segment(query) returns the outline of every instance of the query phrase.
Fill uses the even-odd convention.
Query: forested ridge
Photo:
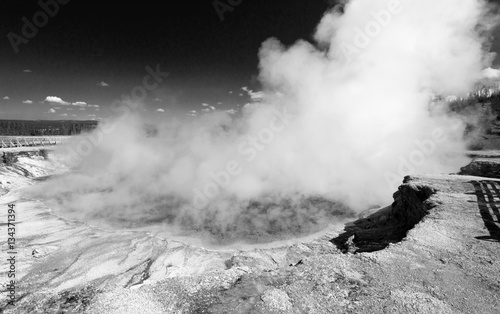
[[[0,120],[0,135],[9,136],[41,136],[70,135],[74,135],[93,130],[97,127],[98,121],[56,120]]]

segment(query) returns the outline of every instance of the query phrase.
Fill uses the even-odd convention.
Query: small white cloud
[[[246,92],[250,97],[253,100],[251,101],[257,102],[261,101],[264,97],[264,92],[261,91],[257,92],[256,92],[252,90],[247,87],[242,87],[242,90]],[[240,96],[242,96],[241,93]]]
[[[154,98],[156,99],[152,99],[157,102],[162,102],[162,99],[158,98]]]
[[[72,105],[77,106],[83,107],[87,106],[87,103],[85,102],[80,101],[72,103]]]
[[[70,103],[62,100],[60,97],[54,96],[47,96],[45,100],[43,102],[47,103],[51,103],[63,105],[70,105]]]
[[[85,108],[79,108],[79,110],[84,111],[87,109]]]
[[[94,114],[88,114],[90,115],[86,115],[93,120],[97,119],[96,118],[96,115]]]
[[[52,108],[50,109],[49,109],[48,113],[55,113],[56,111],[56,110]]]
[[[100,109],[98,108],[96,109],[94,110],[96,111],[100,111]]]
[[[109,87],[110,85],[103,81],[102,80],[99,84],[98,82],[98,86],[103,87]]]
[[[212,111],[208,108],[204,108],[200,110],[203,112],[208,112]]]
[[[29,100],[25,100],[24,99],[23,104],[33,104],[33,101]]]
[[[22,71],[25,73],[31,73],[33,72],[29,69],[26,69]]]
[[[234,92],[233,91],[229,91],[229,94],[233,94]]]
[[[242,97],[245,95],[242,93],[240,93],[239,96]]]
[[[9,96],[5,96],[4,98],[3,96],[3,100],[10,100],[10,97]]]
[[[229,114],[233,114],[232,115],[237,113],[237,110],[233,109],[229,109],[229,110],[224,111]]]
[[[165,112],[165,110],[160,108],[155,111],[157,112]]]
[[[222,102],[218,102],[217,105],[222,105],[224,103]]]
[[[100,106],[99,105],[95,105],[89,104],[88,107],[99,108]]]
[[[252,92],[251,91],[250,96],[253,101],[260,101],[265,98],[263,97],[265,96],[264,92],[260,91],[261,92]]]
[[[482,71],[483,77],[489,79],[496,79],[500,78],[500,69],[494,69],[490,67]]]
[[[66,113],[62,113],[64,114],[59,114],[59,116],[64,117],[68,116],[68,114]]]
[[[77,115],[75,114],[71,114],[72,117],[77,117]]]
[[[216,110],[216,108],[215,107],[205,103],[204,103],[201,105],[207,108],[201,110],[205,112],[207,111],[214,110]]]
[[[198,112],[195,110],[193,110],[188,113],[191,113],[195,114]]]

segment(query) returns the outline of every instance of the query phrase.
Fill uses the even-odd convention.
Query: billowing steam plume
[[[134,114],[125,114],[110,123],[114,131],[103,132],[104,124],[90,137],[99,138],[99,145],[92,145],[90,154],[82,159],[77,171],[50,181],[41,187],[46,197],[58,199],[64,211],[71,212],[81,219],[102,219],[122,225],[136,225],[162,221],[175,226],[231,237],[235,234],[256,236],[303,231],[329,221],[349,208],[358,211],[374,204],[387,205],[403,176],[412,173],[457,171],[464,163],[463,122],[446,114],[440,103],[431,102],[434,96],[461,95],[470,91],[481,77],[481,71],[490,65],[492,57],[488,52],[489,34],[496,22],[489,5],[481,0],[352,0],[332,9],[323,16],[315,34],[316,44],[300,41],[286,48],[276,39],[266,40],[260,51],[260,79],[265,95],[263,102],[246,105],[241,117],[235,118],[219,111],[196,119],[174,118],[159,126],[156,135],[148,136],[139,117]],[[77,151],[81,138],[72,143]]]

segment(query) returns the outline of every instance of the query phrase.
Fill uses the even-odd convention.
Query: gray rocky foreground
[[[24,198],[20,188],[35,182],[32,177],[40,177],[55,171],[51,164],[39,156],[24,156],[13,164],[0,166],[0,207],[2,260],[0,264],[1,304],[3,313],[342,313],[500,313],[500,212],[500,179],[460,175],[431,175],[407,177],[396,193],[392,205],[347,225],[344,231],[330,233],[317,238],[289,245],[241,250],[233,249],[209,249],[157,237],[146,232],[108,231],[56,216],[41,202]],[[16,203],[17,216],[16,301],[15,306],[7,305],[7,237],[6,233],[7,205]],[[500,156],[493,153],[488,162]]]

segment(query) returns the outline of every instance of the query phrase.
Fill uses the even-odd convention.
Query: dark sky
[[[55,17],[49,17],[46,25],[38,28],[38,33],[25,44],[20,44],[16,54],[7,36],[10,32],[21,35],[25,17],[30,21],[42,9],[37,0],[1,0],[0,5],[0,118],[19,119],[78,119],[103,118],[109,116],[109,104],[124,94],[129,95],[133,87],[142,84],[146,65],[155,68],[158,63],[162,71],[170,73],[158,88],[149,93],[145,102],[147,111],[159,115],[158,109],[165,110],[164,114],[185,114],[192,110],[200,111],[205,103],[220,110],[236,109],[250,100],[248,94],[240,89],[244,86],[256,91],[260,88],[256,79],[258,72],[258,52],[262,42],[271,37],[276,37],[285,44],[291,44],[300,39],[311,40],[316,26],[333,0],[298,1],[282,0],[244,0],[231,11],[224,14],[224,22],[220,19],[211,0],[195,1],[144,1],[110,4],[111,1],[63,0]],[[67,103],[61,105],[44,101],[48,95],[57,97]],[[71,106],[76,102],[85,102],[88,106]],[[47,4],[57,0],[41,0]],[[101,81],[110,86],[100,87]],[[231,0],[220,0],[226,4]]]
[[[0,6],[0,37],[2,41],[0,53],[0,118],[19,118],[54,119],[85,118],[89,115],[107,116],[106,106],[122,94],[129,94],[134,86],[142,84],[146,65],[155,68],[158,63],[162,71],[169,72],[169,76],[159,87],[150,93],[146,102],[148,111],[154,111],[159,108],[179,112],[202,109],[201,103],[206,103],[221,109],[228,109],[248,102],[248,94],[241,90],[244,85],[254,90],[260,89],[257,82],[259,46],[269,37],[276,37],[286,44],[291,44],[300,38],[311,40],[315,27],[328,6],[328,1],[244,0],[230,12],[226,12],[222,22],[211,1],[146,1],[111,4],[107,1],[72,0],[65,4],[59,4],[59,12],[46,23],[28,43],[19,45],[19,51],[16,55],[7,35],[12,32],[22,36],[23,16],[31,22],[36,13],[42,10],[37,1],[2,0]],[[63,106],[54,113],[47,112],[56,105],[42,102],[48,96],[56,96],[69,103],[80,101],[100,106],[99,111],[87,107],[82,110],[76,106]],[[99,87],[100,82],[106,82],[110,87]],[[31,100],[34,104],[22,104],[27,100]],[[5,95],[11,98],[2,100]]]

